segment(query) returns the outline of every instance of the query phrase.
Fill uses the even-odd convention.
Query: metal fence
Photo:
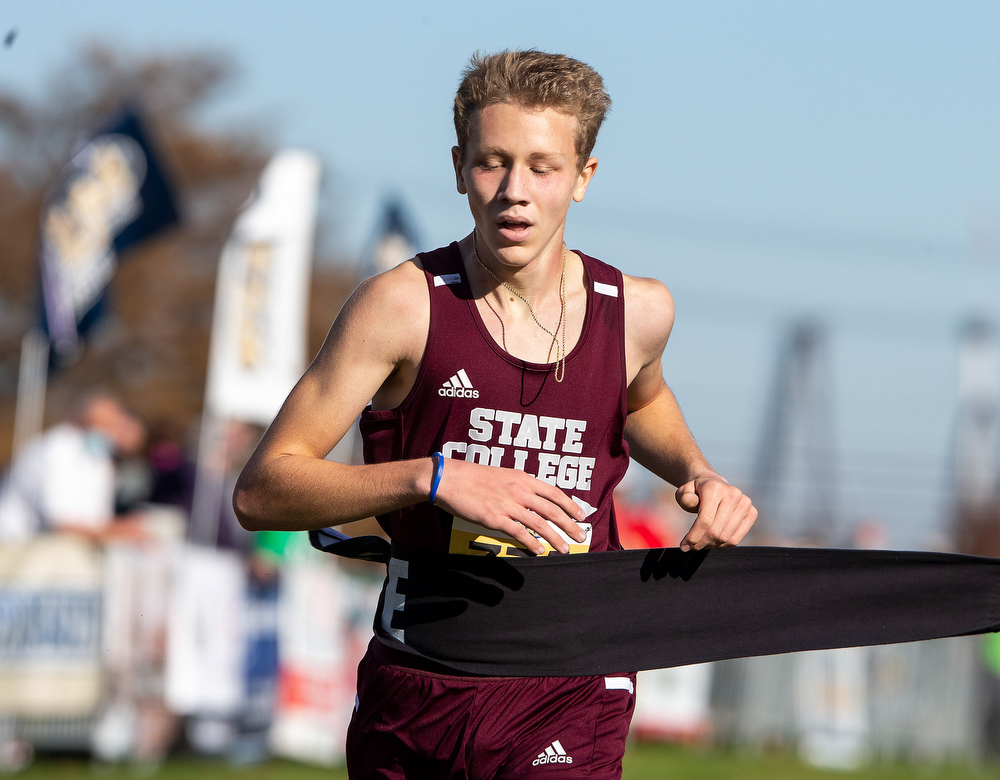
[[[810,763],[833,768],[850,768],[872,760],[899,760],[919,762],[967,761],[980,759],[985,751],[986,680],[978,659],[980,637],[962,637],[907,644],[790,654],[721,662],[715,668],[712,691],[713,732],[718,741],[734,745],[794,749]]]

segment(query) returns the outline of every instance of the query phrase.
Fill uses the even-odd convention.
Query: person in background
[[[686,529],[684,518],[686,514],[676,502],[673,489],[666,491],[658,484],[649,496],[643,495],[642,480],[637,467],[632,465],[614,491],[615,510],[620,539],[623,549],[647,549],[673,547],[678,545]]]
[[[115,482],[116,458],[138,454],[144,445],[146,433],[142,422],[109,393],[95,393],[84,398],[71,420],[58,424],[28,442],[13,460],[0,487],[0,542],[26,541],[43,532],[71,532],[101,542],[116,538],[142,538],[142,525],[130,518],[115,519]]]
[[[176,507],[189,517],[192,508],[196,469],[196,464],[188,454],[184,445],[184,435],[175,425],[165,420],[159,422],[152,427],[147,457],[151,478],[150,490],[148,498],[149,503]]]

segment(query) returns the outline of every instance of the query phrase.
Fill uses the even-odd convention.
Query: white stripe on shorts
[[[630,694],[634,694],[634,686],[630,677],[605,677],[606,690],[627,690]]]

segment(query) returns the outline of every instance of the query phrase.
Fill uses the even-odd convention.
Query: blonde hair
[[[601,76],[587,64],[561,54],[550,54],[534,50],[507,50],[485,55],[475,52],[463,73],[463,78],[455,97],[454,118],[460,158],[464,157],[476,112],[492,104],[510,102],[530,108],[550,108],[577,118],[578,129],[575,143],[579,170],[583,168],[594,147],[600,127],[611,104]]]

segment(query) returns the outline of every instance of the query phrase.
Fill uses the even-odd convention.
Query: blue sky
[[[958,324],[969,310],[998,316],[1000,243],[1000,4],[993,2],[540,2],[510,7],[449,2],[150,2],[0,1],[0,34],[17,27],[15,45],[0,51],[0,83],[30,95],[44,91],[47,77],[84,41],[99,39],[136,51],[214,49],[232,53],[243,74],[213,113],[213,121],[252,121],[280,142],[314,148],[327,164],[326,202],[336,247],[348,258],[362,250],[386,194],[402,195],[430,248],[467,233],[472,223],[450,172],[450,102],[462,68],[472,51],[521,46],[563,51],[593,64],[603,75],[615,104],[595,149],[601,165],[585,202],[571,212],[568,242],[631,273],[662,278],[676,295],[678,319],[665,362],[665,372],[706,452],[721,470],[743,481],[751,471],[780,338],[787,323],[806,315],[827,323],[838,464],[838,510],[845,529],[861,515],[884,518],[897,545],[920,545],[946,516],[951,439],[955,417]]]

